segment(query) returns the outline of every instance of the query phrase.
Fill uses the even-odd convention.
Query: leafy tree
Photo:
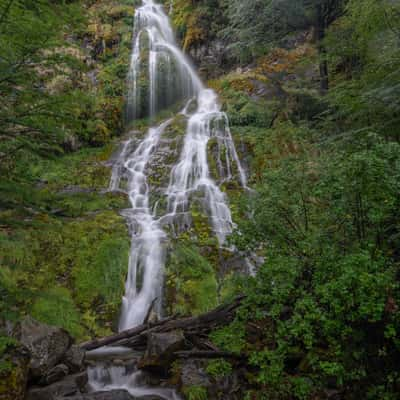
[[[325,42],[328,49],[331,70],[335,80],[335,85],[329,93],[335,111],[331,118],[340,121],[348,136],[357,129],[373,129],[390,140],[399,140],[400,134],[399,130],[400,94],[400,42],[398,34],[400,23],[400,5],[388,0],[365,0],[361,1],[350,1],[346,8],[346,14],[341,18],[330,28]]]
[[[283,0],[251,0],[245,3],[238,0],[226,2],[226,11],[231,24],[225,31],[226,38],[233,36],[232,48],[241,55],[243,49],[252,48],[251,55],[257,54],[259,48],[279,42],[289,34],[305,28],[313,28],[320,55],[320,67],[321,89],[324,93],[328,88],[328,70],[326,50],[324,40],[328,28],[343,12],[343,8],[346,0],[303,0],[299,1]]]
[[[400,328],[399,241],[400,226],[398,220],[400,191],[399,102],[399,4],[384,0],[348,0],[325,24],[324,37],[320,42],[326,49],[326,60],[329,67],[329,87],[324,100],[328,107],[317,119],[293,118],[294,107],[288,104],[269,129],[247,127],[254,151],[257,187],[251,201],[243,200],[243,214],[248,217],[241,221],[235,243],[240,249],[263,255],[265,260],[256,277],[244,283],[247,298],[237,318],[231,326],[213,333],[212,338],[219,347],[246,354],[249,358],[248,371],[258,371],[248,380],[251,387],[249,398],[262,399],[300,399],[325,398],[327,390],[336,392],[344,399],[377,399],[394,400],[398,397],[400,378],[396,365],[400,356],[400,345],[396,334]],[[302,18],[310,27],[314,25],[318,2],[304,2]],[[253,39],[262,46],[266,39],[254,35]],[[276,36],[277,40],[294,29],[288,28]]]
[[[63,1],[50,2],[42,0],[36,1],[0,0],[0,91],[1,95],[0,106],[0,160],[5,168],[10,170],[10,164],[17,153],[26,150],[45,153],[50,149],[56,149],[73,127],[78,131],[83,128],[79,117],[82,109],[90,100],[67,85],[64,90],[52,90],[50,84],[58,77],[70,78],[72,69],[77,68],[77,61],[61,48],[66,43],[62,33],[67,25],[70,30],[83,20],[79,16],[80,4],[67,4]]]

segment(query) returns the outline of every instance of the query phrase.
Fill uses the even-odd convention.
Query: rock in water
[[[2,365],[0,372],[0,400],[22,400],[25,398],[25,394],[28,376],[29,366],[29,354],[27,350],[21,346],[15,345],[7,349],[0,358],[0,365]]]
[[[32,378],[37,379],[43,376],[61,360],[71,345],[72,339],[67,332],[62,329],[46,325],[39,322],[30,317],[23,319],[15,330],[14,335],[31,353],[30,370],[30,374]]]

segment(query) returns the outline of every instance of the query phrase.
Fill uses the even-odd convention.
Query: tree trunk
[[[327,53],[326,48],[323,42],[325,38],[325,34],[327,26],[326,19],[323,11],[323,7],[321,4],[317,6],[317,11],[315,31],[316,39],[318,48],[319,56],[319,62],[320,84],[320,91],[322,95],[326,94],[329,88],[329,77],[327,57]]]

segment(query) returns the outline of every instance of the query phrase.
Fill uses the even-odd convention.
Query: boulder
[[[0,356],[0,400],[23,400],[25,396],[29,367],[29,362],[30,358],[29,353],[24,347],[16,344],[8,347]]]
[[[198,360],[195,359],[191,360],[181,360],[181,370],[180,379],[182,387],[198,386],[201,387],[210,387],[211,383],[210,379],[206,371],[206,367],[207,363],[203,360]]]
[[[59,363],[71,345],[72,339],[65,330],[47,325],[39,322],[30,317],[27,317],[19,323],[14,332],[14,336],[31,352],[30,371],[31,378],[37,379],[43,376],[52,368]]]
[[[77,395],[70,397],[66,397],[65,400],[136,400],[139,398],[130,395],[128,391],[124,390],[111,390],[113,391],[96,392],[84,394]],[[58,397],[57,400],[64,400],[64,397]],[[154,398],[154,400],[158,400],[161,398]],[[145,400],[151,400],[150,398]]]
[[[69,368],[64,364],[59,364],[47,371],[45,375],[41,378],[39,384],[44,385],[48,385],[61,380],[62,379],[66,376],[67,376],[69,372]]]
[[[67,351],[64,356],[62,360],[63,363],[67,365],[70,371],[74,373],[83,370],[84,368],[85,351],[80,348],[80,347],[76,345],[72,345]]]
[[[172,359],[174,358],[173,353],[183,348],[185,341],[184,335],[182,331],[177,330],[175,331],[160,333],[150,333],[148,339],[146,352],[143,358],[139,363],[139,368],[144,369],[164,369],[170,365]]]
[[[62,398],[65,396],[72,396],[79,395],[86,391],[86,386],[88,381],[88,377],[86,371],[84,372],[68,376],[63,379],[48,386],[42,387],[32,387],[28,392],[26,400],[54,400]]]

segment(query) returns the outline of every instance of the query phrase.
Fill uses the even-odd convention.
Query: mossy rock
[[[106,13],[108,17],[112,18],[113,19],[120,19],[124,17],[133,17],[135,12],[135,11],[134,7],[128,5],[120,4],[116,4],[107,9]]]
[[[0,400],[24,400],[25,396],[29,367],[29,361],[30,359],[29,352],[22,346],[8,338],[0,336]]]

